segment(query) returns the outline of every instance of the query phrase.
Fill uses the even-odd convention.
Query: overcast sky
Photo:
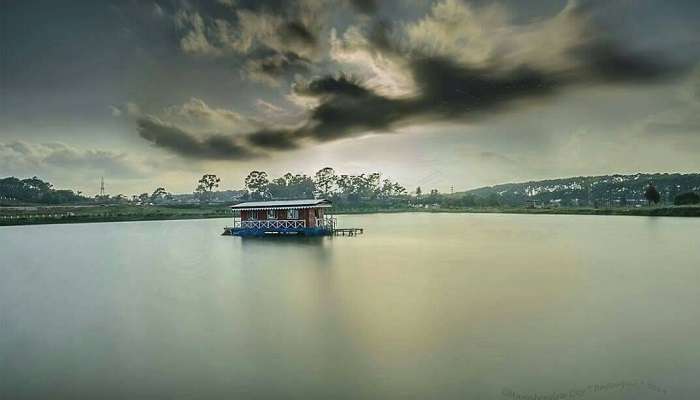
[[[513,181],[594,174],[649,172],[699,172],[700,164],[700,2],[635,0],[591,1],[344,0],[334,1],[233,0],[191,1],[6,1],[0,2],[0,176],[42,176],[58,186],[95,194],[104,175],[108,193],[132,194],[164,186],[172,192],[191,192],[202,173],[214,173],[222,177],[222,188],[241,188],[244,176],[254,168],[274,175],[289,172],[310,174],[328,165],[343,173],[380,172],[410,188],[457,190]]]

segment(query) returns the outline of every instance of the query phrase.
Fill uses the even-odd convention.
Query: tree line
[[[355,175],[343,174],[337,174],[333,168],[327,167],[318,171],[312,176],[288,173],[272,179],[265,171],[251,171],[245,179],[245,198],[251,200],[291,199],[312,198],[326,198],[341,203],[380,202],[403,200],[408,199],[408,193],[405,187],[388,179],[382,179],[380,173],[371,173]]]
[[[52,184],[35,177],[23,179],[12,177],[0,178],[0,204],[72,204],[80,203],[154,205],[198,202],[202,204],[213,203],[228,203],[238,200],[273,200],[315,198],[327,198],[342,208],[371,208],[440,207],[448,208],[514,206],[523,205],[523,201],[514,203],[507,198],[492,191],[477,193],[442,194],[436,189],[430,189],[426,194],[419,186],[411,193],[402,185],[389,179],[382,179],[380,173],[366,173],[357,175],[339,174],[331,167],[326,167],[311,175],[286,173],[273,179],[264,171],[253,170],[245,177],[244,190],[236,191],[231,190],[217,191],[222,180],[213,174],[205,174],[197,182],[192,194],[172,194],[163,187],[158,187],[151,193],[143,193],[129,197],[122,195],[98,195],[93,198],[86,197],[79,191],[55,189]],[[669,197],[670,192],[666,187],[667,198],[676,205],[700,204],[700,196],[692,190],[685,192],[678,191]],[[641,195],[650,205],[662,202],[662,195],[655,184],[648,184]],[[627,201],[621,200],[620,205],[625,206]]]
[[[21,179],[14,177],[0,178],[0,200],[4,203],[13,203],[17,202],[22,203],[59,204],[81,202],[88,199],[82,196],[80,192],[75,192],[71,190],[63,190],[55,189],[51,183],[42,180],[35,176],[31,178]]]

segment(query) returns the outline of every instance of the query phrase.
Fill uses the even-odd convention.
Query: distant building
[[[539,201],[532,199],[534,200],[528,200],[525,202],[525,206],[528,208],[543,208],[543,203]]]
[[[549,201],[549,206],[552,207],[558,208],[561,207],[562,200],[560,199],[554,199]]]

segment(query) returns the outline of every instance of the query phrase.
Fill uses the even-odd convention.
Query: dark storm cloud
[[[377,2],[374,0],[348,0],[351,6],[360,13],[369,14],[376,12],[377,8]]]
[[[458,118],[470,113],[487,111],[503,107],[513,100],[521,98],[536,97],[553,94],[564,82],[551,74],[524,66],[505,73],[486,69],[470,69],[457,64],[448,59],[431,57],[415,60],[411,66],[413,76],[420,89],[420,95],[415,101],[416,112],[427,113],[435,113],[445,117]]]
[[[246,159],[258,156],[248,148],[237,143],[234,136],[217,134],[208,136],[201,139],[179,128],[172,126],[150,117],[144,117],[137,120],[139,135],[157,146],[185,157],[199,159],[229,160],[238,159]]]
[[[677,67],[641,56],[615,53],[610,46],[602,57],[598,52],[588,55],[589,64],[582,70],[572,74],[555,74],[523,66],[507,72],[485,69],[467,68],[448,59],[436,57],[424,57],[413,60],[410,65],[412,75],[418,87],[418,95],[414,97],[394,99],[382,96],[346,76],[320,78],[297,90],[299,94],[315,96],[321,100],[320,104],[311,111],[307,125],[296,132],[295,137],[309,137],[321,141],[333,140],[369,131],[380,132],[389,130],[405,121],[423,120],[434,121],[457,120],[505,110],[512,106],[515,100],[550,97],[569,86],[580,84],[593,84],[600,80],[609,83],[621,83],[643,81],[649,83],[665,78],[678,71]],[[617,68],[622,65],[626,66],[627,74]]]
[[[509,110],[526,101],[546,99],[577,86],[655,83],[681,74],[687,67],[673,64],[657,54],[634,52],[615,42],[591,25],[585,16],[595,7],[591,1],[582,6],[568,8],[549,25],[534,25],[528,29],[518,26],[496,31],[495,35],[515,31],[535,40],[527,43],[519,37],[498,37],[478,40],[493,40],[482,47],[497,49],[482,59],[470,63],[469,54],[459,46],[463,38],[446,19],[450,14],[433,15],[409,35],[400,35],[406,27],[388,20],[372,19],[366,23],[363,39],[349,43],[348,51],[361,51],[393,61],[412,81],[415,89],[406,95],[389,96],[361,79],[343,73],[318,77],[294,85],[294,95],[314,99],[318,104],[309,110],[305,121],[292,127],[265,128],[242,135],[215,135],[202,139],[179,128],[147,119],[139,121],[140,135],[158,146],[188,157],[223,159],[251,158],[269,152],[296,149],[307,142],[326,142],[368,133],[383,133],[411,123],[468,120]],[[271,80],[297,73],[309,73],[316,61],[300,55],[296,50],[319,46],[318,31],[300,22],[299,10],[281,5],[269,8],[260,3],[257,9],[287,15],[287,22],[279,28],[280,42],[268,40],[268,44],[282,43],[286,49],[263,47],[250,52],[247,67],[251,77]],[[565,37],[560,42],[554,41],[557,53],[546,53],[552,60],[541,60],[537,41],[560,30]],[[366,13],[377,9],[373,1],[352,1],[353,6]],[[579,35],[566,31],[569,25],[584,26]],[[416,45],[407,39],[425,41]],[[533,29],[542,29],[541,33],[533,34]],[[480,24],[478,16],[471,23]],[[442,30],[441,23],[449,27]]]
[[[688,66],[677,65],[667,62],[661,54],[647,54],[633,53],[625,50],[621,46],[608,41],[600,40],[572,50],[573,55],[578,58],[586,65],[593,78],[614,83],[642,83],[660,80],[686,71]]]
[[[274,85],[281,78],[295,75],[296,74],[304,74],[310,71],[312,66],[311,61],[292,52],[287,52],[281,53],[268,51],[266,55],[261,55],[256,58],[251,57],[246,65],[246,69],[250,77],[257,80],[269,82]]]
[[[290,42],[297,41],[306,45],[312,47],[317,45],[317,39],[315,35],[302,23],[298,21],[290,21],[285,24],[281,29],[280,34],[283,40]]]
[[[292,130],[278,129],[280,130],[270,129],[266,129],[264,130],[260,130],[246,136],[246,139],[250,145],[263,149],[278,150],[291,150],[299,147],[298,141],[295,132]]]
[[[290,6],[291,1],[285,0],[237,0],[230,3],[237,9],[244,9],[254,11],[261,11],[271,13],[278,13],[287,12]]]
[[[375,130],[387,130],[391,128],[392,124],[404,118],[412,115],[412,110],[417,110],[415,101],[390,99],[379,95],[368,89],[344,77],[338,78],[327,77],[317,81],[311,82],[308,89],[303,89],[301,93],[315,93],[321,96],[321,103],[311,111],[307,125],[297,135],[302,136],[307,136],[320,141],[334,140],[360,133]]]
[[[361,97],[367,96],[371,94],[370,90],[363,87],[360,82],[347,75],[342,75],[337,77],[328,76],[314,80],[305,85],[297,86],[295,90],[297,94],[312,96],[338,96]]]
[[[390,20],[382,19],[376,19],[371,24],[369,31],[368,38],[367,38],[372,47],[377,51],[388,54],[397,55],[401,52],[398,46],[392,35],[395,34],[395,26]]]
[[[547,72],[524,66],[505,72],[496,70],[468,68],[449,59],[438,57],[423,57],[412,60],[410,64],[411,74],[418,87],[418,95],[414,97],[394,99],[382,96],[347,77],[326,77],[316,80],[297,90],[300,94],[318,96],[322,102],[311,111],[306,130],[300,132],[299,136],[308,136],[321,141],[336,139],[367,131],[379,132],[389,130],[403,121],[422,120],[436,121],[461,119],[506,110],[518,99],[548,98],[569,86],[580,84],[593,84],[600,80],[609,83],[622,83],[641,80],[651,82],[665,78],[678,70],[676,66],[667,65],[657,60],[653,61],[644,57],[615,53],[609,47],[603,58],[598,52],[587,56],[589,64],[579,71],[559,74]],[[624,64],[629,72],[625,74],[618,66]]]
[[[421,57],[410,60],[410,70],[418,88],[418,95],[406,98],[390,98],[383,96],[364,86],[361,82],[346,75],[321,77],[295,88],[296,94],[318,98],[320,104],[311,110],[305,124],[301,128],[263,129],[245,135],[245,143],[235,140],[236,136],[216,135],[201,140],[183,130],[146,119],[139,120],[139,132],[142,137],[161,147],[187,157],[207,159],[243,159],[263,155],[267,151],[283,151],[300,148],[302,140],[309,139],[321,142],[336,140],[368,132],[386,132],[409,121],[451,121],[478,117],[484,114],[504,111],[513,106],[515,100],[549,97],[570,86],[578,84],[592,84],[600,81],[606,83],[653,82],[679,70],[676,66],[667,65],[657,59],[651,60],[645,57],[619,53],[608,47],[602,55],[597,50],[585,56],[588,64],[574,73],[551,73],[524,66],[505,72],[497,70],[468,68],[444,57]]]

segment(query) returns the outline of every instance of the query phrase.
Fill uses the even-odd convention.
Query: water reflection
[[[238,240],[241,244],[246,245],[258,244],[262,246],[279,245],[291,245],[298,246],[321,245],[329,238],[321,236],[286,235],[271,235],[263,237],[249,237],[233,238],[234,241]]]
[[[66,397],[133,398],[503,398],[505,389],[517,394],[544,394],[642,378],[668,391],[668,398],[693,398],[695,377],[700,371],[700,357],[693,340],[700,332],[700,317],[694,307],[700,300],[697,288],[700,249],[692,243],[697,224],[694,220],[600,217],[405,214],[399,215],[344,216],[344,224],[366,228],[363,237],[319,237],[239,238],[218,236],[221,220],[49,226],[0,229],[3,261],[0,265],[0,377],[0,393],[12,393],[14,398]],[[585,398],[653,399],[660,393],[638,387],[585,393]]]

